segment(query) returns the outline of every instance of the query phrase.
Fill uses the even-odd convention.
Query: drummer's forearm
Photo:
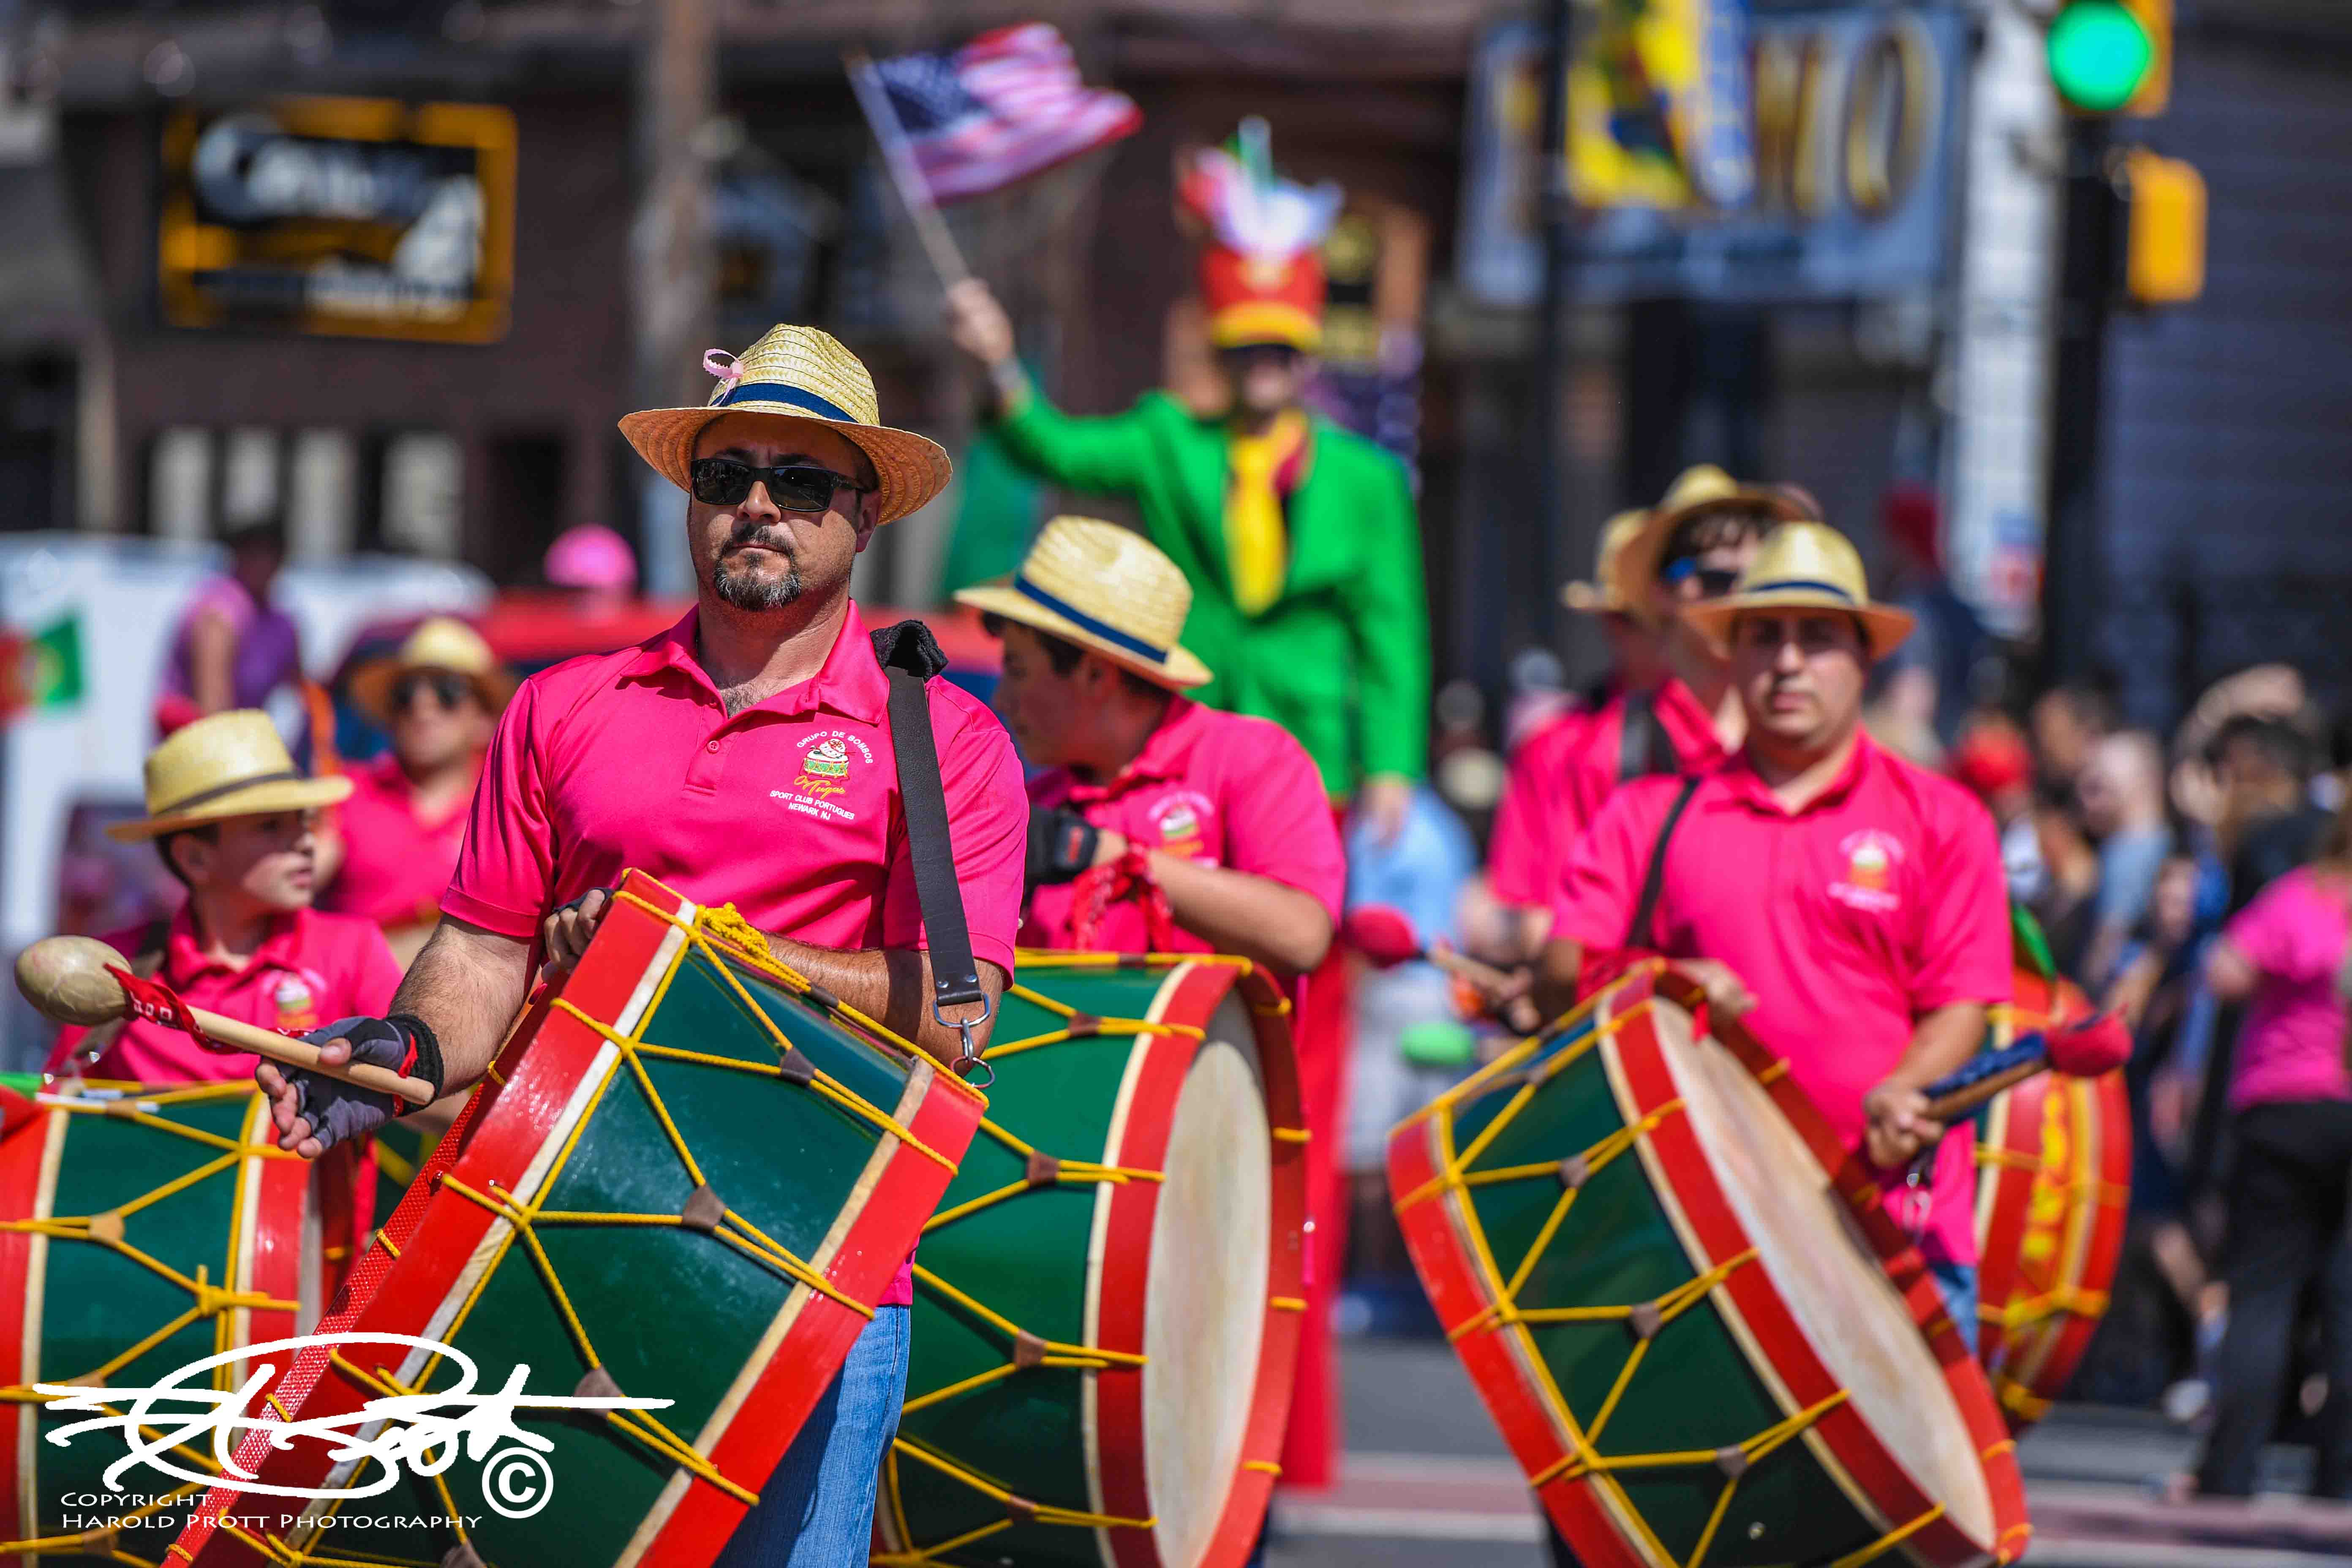
[[[961,1033],[950,1025],[940,1025],[930,1008],[931,972],[927,950],[891,949],[846,951],[815,947],[770,933],[766,940],[774,957],[858,1012],[881,1024],[943,1064],[951,1064],[961,1049]],[[1007,979],[1004,970],[991,963],[979,960],[977,969],[982,989],[989,998],[989,1020],[973,1029],[975,1045],[985,1047]],[[968,1007],[948,1009],[960,1016],[974,1010]]]
[[[1986,1007],[1980,1003],[1961,1001],[1936,1009],[1916,1019],[1910,1045],[1887,1080],[1919,1089],[1937,1081],[1965,1064],[1982,1047],[1987,1019]]]
[[[1312,895],[1259,875],[1205,865],[1159,849],[1150,854],[1152,876],[1166,895],[1174,921],[1220,952],[1250,958],[1290,975],[1311,972],[1323,962],[1331,943],[1332,921],[1322,904]]]
[[[1545,1017],[1554,1017],[1574,1005],[1584,957],[1580,942],[1559,938],[1546,942],[1537,961],[1533,996],[1539,1013]]]
[[[444,919],[405,974],[389,1011],[418,1017],[431,1029],[442,1054],[444,1091],[454,1092],[478,1081],[487,1072],[527,993],[530,950],[528,944],[453,918]]]

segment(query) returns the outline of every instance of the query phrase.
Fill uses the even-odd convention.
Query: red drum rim
[[[1231,993],[1239,992],[1254,1020],[1271,1144],[1271,1237],[1267,1294],[1255,1380],[1235,1472],[1197,1568],[1237,1568],[1250,1554],[1277,1478],[1305,1305],[1303,1295],[1306,1142],[1286,997],[1264,972],[1223,962],[1184,961],[1171,974],[1155,1003],[1152,1019],[1206,1025]],[[1097,1341],[1104,1349],[1143,1353],[1151,1248],[1160,1189],[1158,1183],[1132,1183],[1110,1188],[1097,1306]],[[1148,1367],[1096,1373],[1094,1401],[1098,1454],[1132,1453],[1135,1463],[1102,1469],[1102,1512],[1132,1520],[1150,1517],[1149,1441],[1144,1394]],[[1133,1080],[1115,1152],[1105,1163],[1129,1167],[1163,1167],[1179,1098],[1202,1042],[1186,1034],[1154,1034]],[[1136,1528],[1103,1531],[1118,1568],[1164,1568],[1154,1530]]]
[[[1996,1099],[1977,1147],[1979,1166],[1996,1166],[1990,1181],[1979,1181],[1979,1211],[1989,1205],[1981,1228],[1979,1352],[1983,1364],[1993,1372],[1996,1397],[2013,1435],[2040,1421],[2074,1374],[2104,1315],[2127,1231],[2131,1169],[2130,1113],[2120,1068],[2084,1085],[2095,1110],[2095,1165],[2087,1173],[2095,1189],[2087,1205],[2070,1196],[2063,1233],[2063,1295],[2050,1315],[2064,1321],[2053,1329],[2050,1317],[2011,1324],[2005,1305],[2014,1276],[2007,1262],[2020,1257],[2040,1164],[2043,1121],[2056,1094],[2071,1107],[2075,1081],[2049,1074],[2024,1082]],[[2015,976],[2011,1015],[2020,1026],[2088,1017],[2095,1009],[2073,984],[2021,970]],[[2095,1291],[2082,1289],[2085,1280],[2103,1281]]]
[[[1997,1533],[1994,1542],[1972,1541],[1906,1474],[1848,1403],[1822,1411],[1810,1428],[1888,1529],[1888,1536],[1852,1561],[1865,1561],[1896,1546],[1932,1568],[1967,1568],[1990,1556],[2003,1565],[2021,1556],[2032,1533],[2015,1449],[1982,1372],[1947,1315],[1937,1289],[1916,1249],[1885,1214],[1866,1164],[1845,1149],[1775,1057],[1736,1021],[1715,1017],[1705,1029],[1756,1078],[1825,1172],[1930,1344],[1985,1473]],[[1546,1478],[1535,1490],[1591,1568],[1645,1568],[1610,1511],[1580,1479],[1545,1398],[1540,1370],[1527,1363],[1516,1334],[1471,1331],[1454,1343],[1527,1475]],[[1628,1089],[1645,1117],[1677,1096],[1645,1004],[1655,994],[1703,1016],[1706,994],[1696,981],[1659,963],[1633,970],[1596,999],[1596,1026],[1610,1027],[1619,1042]],[[1458,1192],[1447,1189],[1399,1213],[1409,1247],[1441,1321],[1449,1327],[1475,1322],[1498,1305],[1474,1256]],[[1717,1268],[1751,1246],[1685,1118],[1665,1117],[1652,1123],[1648,1136],[1682,1212],[1683,1226]],[[1760,1269],[1730,1269],[1720,1282],[1801,1412],[1829,1399],[1840,1389]],[[1399,1127],[1391,1145],[1391,1191],[1407,1194],[1443,1181],[1435,1119],[1424,1111]]]

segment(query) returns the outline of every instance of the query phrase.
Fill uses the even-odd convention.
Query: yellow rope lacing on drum
[[[1448,1194],[1461,1194],[1459,1233],[1467,1237],[1490,1303],[1445,1331],[1451,1343],[1481,1332],[1506,1332],[1517,1336],[1517,1363],[1532,1373],[1538,1397],[1568,1445],[1563,1458],[1528,1477],[1533,1489],[1566,1479],[1605,1489],[1653,1562],[1676,1562],[1616,1481],[1617,1472],[1659,1468],[1715,1467],[1726,1480],[1684,1568],[1703,1568],[1746,1471],[1849,1400],[1845,1390],[1789,1414],[1772,1426],[1726,1448],[1604,1456],[1596,1447],[1652,1342],[1665,1325],[1713,1296],[1736,1270],[1758,1259],[1753,1247],[1717,1262],[1652,1301],[1567,1308],[1521,1308],[1517,1300],[1592,1174],[1639,1144],[1664,1121],[1685,1110],[1682,1100],[1670,1100],[1567,1159],[1475,1171],[1469,1169],[1549,1081],[1654,1005],[1647,998],[1595,1024],[1577,1038],[1551,1048],[1561,1031],[1591,1016],[1598,1002],[1589,1002],[1546,1034],[1527,1039],[1402,1123],[1434,1121],[1440,1173],[1395,1202],[1398,1212]],[[1548,1323],[1614,1321],[1633,1329],[1633,1346],[1588,1427],[1579,1423],[1533,1337],[1532,1329]],[[1506,1274],[1466,1197],[1474,1187],[1531,1180],[1557,1181],[1563,1191],[1520,1260]],[[1516,1082],[1512,1096],[1465,1149],[1454,1149],[1455,1115],[1463,1106]],[[1941,1516],[1937,1504],[1834,1563],[1832,1568],[1861,1568]]]
[[[205,1265],[188,1275],[122,1239],[121,1220],[225,1172],[233,1172],[232,1227],[244,1209],[248,1159],[299,1161],[300,1157],[267,1142],[250,1142],[173,1121],[157,1113],[171,1106],[248,1099],[256,1091],[242,1079],[151,1090],[136,1086],[90,1085],[97,1092],[79,1095],[41,1094],[37,1102],[46,1110],[124,1121],[219,1152],[212,1159],[101,1214],[0,1221],[0,1230],[104,1247],[177,1286],[193,1299],[189,1308],[134,1344],[98,1365],[74,1376],[43,1380],[98,1386],[173,1336],[207,1318],[213,1321],[215,1352],[231,1350],[232,1314],[238,1310],[298,1312],[300,1304],[257,1291],[213,1285]],[[120,1525],[75,1534],[0,1542],[0,1556],[70,1552],[134,1564],[149,1563],[116,1545]],[[110,1516],[128,1521],[151,1517],[203,1491],[193,1482],[156,1500]],[[45,1405],[50,1399],[26,1384],[0,1387],[0,1405]],[[217,1467],[205,1445],[182,1443],[171,1450],[177,1458],[217,1474]],[[233,1364],[214,1369],[214,1388],[229,1389]],[[152,1425],[138,1428],[151,1442],[164,1434]],[[127,1411],[100,1401],[105,1414],[121,1418]]]
[[[1146,1356],[1038,1337],[918,1262],[913,1277],[928,1289],[953,1302],[1003,1336],[1009,1347],[1005,1363],[945,1386],[907,1398],[901,1411],[911,1414],[999,1383],[1034,1366],[1089,1372],[1145,1366]],[[956,1461],[903,1435],[896,1438],[888,1475],[890,1506],[898,1512],[902,1537],[906,1532],[903,1510],[898,1505],[895,1453],[904,1453],[1011,1510],[1007,1518],[940,1543],[898,1552],[877,1552],[873,1563],[919,1568],[1011,1526],[1018,1521],[1090,1529],[1150,1529],[1157,1521],[1032,1504]],[[977,1131],[1029,1164],[1030,1175],[942,1211],[927,1222],[925,1235],[1030,1192],[1066,1185],[1162,1182],[1162,1171],[1049,1157],[992,1120],[982,1119]],[[1202,1040],[1206,1033],[1197,1026],[1139,1019],[1092,1016],[1017,982],[1007,994],[1064,1022],[1061,1027],[989,1046],[982,1056],[989,1061],[1055,1045],[1130,1040],[1150,1033]],[[1024,952],[1016,958],[1018,969],[1139,967],[1144,962],[1216,964],[1249,973],[1256,966],[1247,959],[1228,955],[1168,954],[1143,961],[1126,954]]]
[[[2069,1091],[2063,1100],[2068,1121],[2068,1174],[2062,1180],[2046,1183],[2059,1193],[2064,1212],[2057,1255],[2069,1258],[2079,1255],[2084,1234],[2102,1206],[2128,1204],[2128,1189],[2105,1181],[2092,1168],[2086,1111],[2077,1094]],[[2068,1282],[2030,1297],[2013,1297],[2006,1303],[1979,1301],[1979,1323],[1994,1325],[2005,1336],[2063,1314],[2097,1319],[2105,1314],[2111,1299],[2108,1291],[2085,1289]],[[1999,1404],[2029,1422],[2040,1422],[2052,1408],[2053,1401],[2034,1394],[2017,1373],[2005,1365],[1992,1373],[1991,1381]],[[1980,1139],[1974,1149],[1978,1166],[2026,1172],[2039,1184],[2044,1183],[2044,1161],[2032,1154],[1992,1145]],[[2045,1116],[2061,1092],[2054,1082],[2043,1101]]]
[[[849,1005],[831,997],[774,957],[762,936],[730,906],[701,910],[691,922],[630,892],[616,895],[685,935],[633,1030],[625,1034],[560,996],[551,1005],[611,1044],[616,1055],[541,1180],[538,1194],[551,1191],[611,1086],[625,1073],[660,1128],[665,1141],[698,1192],[710,1189],[702,1168],[646,1068],[646,1058],[688,1062],[772,1079],[786,1076],[781,1066],[649,1043],[641,1037],[692,952],[701,953],[745,1016],[761,1029],[781,1057],[795,1047],[732,970],[739,963],[791,994],[835,1014],[912,1055],[916,1047]],[[541,1230],[556,1226],[688,1226],[684,1213],[652,1214],[551,1209],[539,1194],[524,1200],[495,1182],[481,1189],[445,1171],[440,1187],[488,1211],[506,1226],[497,1258],[484,1269],[442,1335],[453,1336],[467,1321],[512,1246],[529,1260],[577,1352],[592,1373],[605,1365],[541,1239]],[[721,1200],[706,1232],[719,1243],[870,1321],[877,1309],[841,1291],[825,1276]],[[600,1411],[607,1426],[664,1463],[678,1467],[749,1506],[759,1493],[723,1475],[694,1444],[645,1409]],[[225,1521],[219,1528],[278,1568],[426,1568],[412,1560],[309,1551]],[[899,1122],[818,1069],[804,1085],[810,1091],[950,1171],[957,1165]],[[443,1357],[429,1353],[412,1385],[359,1365],[339,1352],[330,1356],[332,1368],[375,1397],[426,1393]],[[434,1477],[446,1522],[459,1542],[470,1544],[461,1513],[442,1476]]]

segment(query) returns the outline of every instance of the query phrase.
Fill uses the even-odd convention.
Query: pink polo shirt
[[[835,951],[927,948],[901,809],[884,673],[854,603],[819,673],[731,716],[693,654],[697,612],[637,647],[571,660],[527,679],[501,717],[474,802],[464,847],[440,907],[448,915],[533,944],[547,912],[634,867],[702,904],[731,903],[757,929]],[[926,686],[956,867],[974,957],[1011,972],[1023,883],[1027,814],[1020,764],[1008,734],[988,708],[942,678]],[[903,1268],[879,1302],[902,1306],[911,1300],[911,1272]]]
[[[1490,883],[1496,900],[1508,907],[1546,908],[1577,840],[1626,777],[1623,753],[1627,693],[1621,689],[1598,708],[1565,715],[1529,738],[1515,752],[1490,840]],[[1652,710],[1679,771],[1687,773],[1717,766],[1727,757],[1714,729],[1713,718],[1684,683],[1669,676],[1651,695]]]
[[[519,940],[534,940],[548,911],[636,868],[703,904],[730,902],[756,928],[835,951],[927,947],[898,794],[885,677],[854,604],[819,674],[731,716],[693,654],[696,613],[637,647],[567,661],[528,679],[501,718],[476,796],[464,847],[440,907],[446,914]],[[1011,972],[1022,888],[1027,812],[1021,772],[1010,738],[987,707],[941,678],[927,686],[953,849],[975,956]]]
[[[371,921],[303,909],[279,918],[250,962],[237,970],[208,960],[200,950],[188,910],[184,906],[168,925],[160,978],[190,1005],[272,1029],[305,1032],[348,1016],[383,1015],[402,977],[380,928]],[[247,1052],[212,1050],[177,1029],[133,1018],[85,1076],[144,1081],[222,1080],[251,1077],[258,1058]],[[46,1067],[58,1071],[89,1031],[71,1026],[61,1030]],[[148,937],[147,926],[110,933],[103,940],[134,962]]]
[[[2352,936],[2352,918],[2343,888],[2303,868],[2276,879],[2227,925],[2222,935],[2261,973],[2260,984],[2247,1006],[2234,1057],[2228,1104],[2235,1111],[2263,1103],[2352,1099],[2344,1052],[2348,1015],[2336,984]]]
[[[2010,994],[2011,941],[1996,836],[1989,813],[1959,785],[1886,753],[1863,735],[1840,778],[1796,814],[1782,809],[1743,755],[1714,770],[1698,785],[1667,847],[1654,944],[1673,956],[1712,958],[1728,964],[1759,1000],[1746,1021],[1763,1044],[1790,1061],[1792,1075],[1849,1147],[1859,1147],[1865,1127],[1861,1100],[1905,1055],[1917,1017],[1952,1002],[1999,1002]],[[1624,947],[1656,837],[1683,781],[1661,776],[1636,781],[1615,794],[1575,847],[1553,900],[1554,935],[1599,951]],[[1934,1257],[1973,1262],[1971,1129],[1961,1125],[1942,1139],[1924,1203],[1888,1174],[1889,1208]]]
[[[1135,845],[1269,879],[1313,896],[1337,923],[1347,877],[1343,848],[1319,773],[1303,747],[1286,731],[1267,720],[1215,710],[1178,697],[1136,757],[1115,778],[1104,783],[1084,782],[1065,769],[1046,770],[1029,784],[1034,804],[1074,809],[1097,826],[1116,830]],[[1069,949],[1075,889],[1066,884],[1038,888],[1031,898],[1020,934],[1024,946]],[[1108,910],[1094,943],[1105,951],[1139,952],[1150,946],[1142,908],[1129,900]],[[1180,929],[1172,944],[1181,952],[1208,952],[1211,944]]]
[[[390,754],[353,770],[354,792],[340,807],[339,828],[346,847],[338,878],[321,899],[322,907],[364,917],[388,928],[427,923],[438,919],[438,905],[455,870],[465,837],[470,795],[433,820],[417,816],[408,778]]]

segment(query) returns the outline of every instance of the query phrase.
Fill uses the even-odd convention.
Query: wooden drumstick
[[[60,1023],[92,1026],[127,1015],[131,1002],[120,981],[106,969],[110,965],[128,971],[128,962],[110,945],[88,936],[55,936],[33,943],[17,957],[15,978],[21,994],[45,1016]],[[420,1105],[433,1099],[430,1084],[383,1067],[352,1061],[339,1065],[321,1061],[318,1046],[205,1009],[191,1007],[188,1013],[204,1033],[216,1041],[287,1066],[299,1068]]]
[[[2097,1077],[2122,1064],[2130,1055],[2131,1037],[2118,1016],[2106,1013],[2072,1026],[2052,1025],[2045,1033],[2026,1035],[2003,1050],[1983,1054],[1925,1090],[1929,1101],[1924,1115],[1943,1123],[1978,1108],[2003,1089],[2046,1069],[2081,1078]]]

